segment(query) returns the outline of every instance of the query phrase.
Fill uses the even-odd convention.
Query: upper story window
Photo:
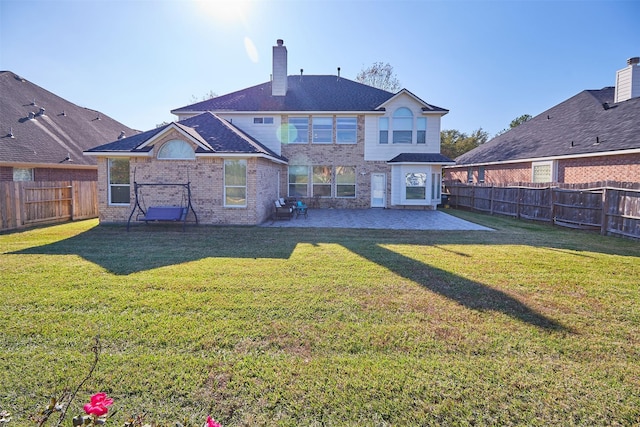
[[[273,124],[274,122],[274,118],[272,117],[254,117],[253,122],[255,124]]]
[[[379,143],[382,144],[388,144],[389,119],[386,117],[382,117],[380,118],[379,119]]]
[[[426,142],[426,124],[427,126],[426,118],[422,117],[418,117],[416,121],[417,134],[417,138],[416,142],[419,144],[425,144]]]
[[[333,117],[313,117],[312,122],[313,139],[313,143],[331,143],[333,134]]]
[[[337,139],[337,144],[357,144],[357,117],[336,117]]]
[[[185,141],[179,140],[171,140],[162,145],[158,152],[157,159],[184,160],[191,160],[195,159],[195,153],[193,148],[190,144]]]
[[[396,110],[393,115],[393,143],[396,144],[400,143],[407,144],[412,144],[413,124],[413,113],[407,107],[403,107]]]
[[[308,143],[309,139],[309,121],[308,117],[290,117],[288,121],[289,125],[289,132],[288,143]]]

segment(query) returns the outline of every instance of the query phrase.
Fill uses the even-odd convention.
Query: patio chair
[[[306,219],[308,216],[308,208],[306,204],[305,204],[301,201],[297,201],[295,206],[296,214],[296,218],[297,218],[301,215],[303,215]]]
[[[281,200],[276,200],[275,203],[275,218],[276,220],[281,219],[286,219],[290,220],[293,217],[294,213],[294,208],[290,206],[283,205],[280,201]]]

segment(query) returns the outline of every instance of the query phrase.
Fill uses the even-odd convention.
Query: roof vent
[[[36,106],[36,99],[34,98],[31,104],[32,106]]]
[[[66,112],[64,109],[61,114],[62,116],[66,116]]]
[[[627,65],[632,65],[639,64],[640,62],[640,57],[634,57],[627,59]]]
[[[29,120],[35,119],[35,113],[33,112],[29,112],[28,118],[31,119]]]
[[[610,109],[610,106],[608,102],[604,102],[602,105],[604,110],[606,110]]]
[[[125,131],[121,131],[120,135],[118,136],[118,140],[125,138]]]
[[[337,67],[337,76],[338,80],[340,79],[340,75],[341,67]]]
[[[39,111],[38,115],[45,115],[45,108],[43,107],[41,107]]]
[[[6,136],[10,138],[15,138],[12,127],[10,127],[10,131],[8,135]]]

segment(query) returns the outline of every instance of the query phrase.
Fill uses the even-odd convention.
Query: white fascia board
[[[87,156],[102,157],[152,157],[152,151],[141,152],[121,151],[116,152],[110,151],[103,151],[101,152],[83,152],[83,155]]]
[[[454,166],[463,167],[488,166],[493,165],[510,164],[530,162],[535,162],[572,159],[621,155],[640,153],[640,147],[635,149],[631,149],[614,151],[591,153],[587,153],[571,155],[550,156],[546,157],[530,158],[517,159],[504,161],[488,162],[472,163],[457,165]]]
[[[210,151],[211,147],[204,145],[199,141],[195,139],[174,123],[171,123],[170,125],[161,132],[160,132],[149,139],[142,144],[136,147],[138,150],[152,144],[163,137],[171,128],[177,131],[184,137],[195,144],[199,147]]]

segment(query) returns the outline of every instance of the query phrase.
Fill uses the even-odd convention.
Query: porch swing
[[[135,169],[134,171],[134,186],[135,202],[127,223],[127,231],[129,231],[131,222],[135,214],[135,221],[144,221],[147,225],[150,222],[182,222],[182,228],[185,232],[188,213],[191,211],[195,219],[195,224],[198,225],[198,218],[191,202],[191,189],[189,180],[185,183],[139,183],[135,181]],[[163,206],[159,205],[146,207],[144,200],[143,187],[151,188],[161,186],[182,187],[182,197],[180,205]]]

